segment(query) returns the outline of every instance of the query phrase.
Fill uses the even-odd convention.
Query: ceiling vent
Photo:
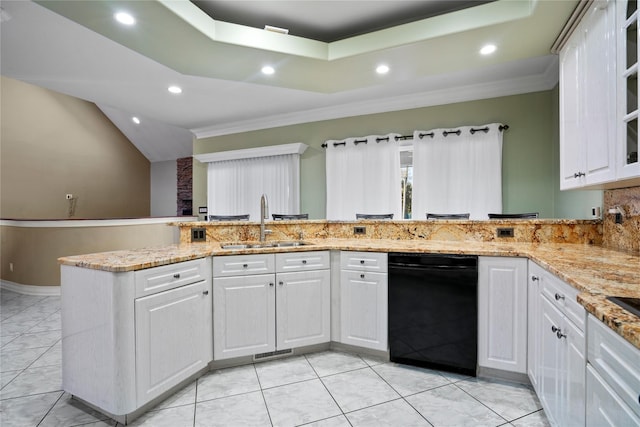
[[[289,33],[289,30],[284,28],[281,28],[273,26],[265,25],[264,29],[268,31],[274,32],[276,33],[285,34],[285,35]]]

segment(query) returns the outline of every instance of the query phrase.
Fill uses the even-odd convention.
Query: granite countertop
[[[324,250],[343,250],[389,252],[421,252],[471,254],[486,256],[502,256],[527,257],[580,291],[578,300],[587,310],[636,347],[640,349],[640,317],[633,315],[607,300],[605,296],[619,296],[640,298],[640,256],[592,245],[551,243],[547,244],[511,243],[465,241],[403,240],[377,239],[304,239],[312,245],[294,247],[227,250],[222,249],[219,242],[196,243],[64,257],[59,259],[60,264],[117,272],[123,272],[137,270],[215,255],[227,255]]]

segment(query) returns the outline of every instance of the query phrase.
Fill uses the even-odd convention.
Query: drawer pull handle
[[[248,266],[248,264],[243,264],[243,268],[247,268]]]
[[[176,279],[179,279],[180,277],[180,273],[176,273],[172,276]]]
[[[363,280],[365,278],[365,274],[361,274],[360,276]]]
[[[533,281],[539,281],[539,277],[537,276],[532,276],[531,279]]]
[[[307,262],[307,260],[302,260],[302,264],[306,264]]]
[[[565,298],[565,296],[558,293],[555,294],[555,300],[557,301],[566,299]]]
[[[360,260],[360,264],[365,264],[365,260]]]
[[[210,293],[208,292],[210,291],[206,290],[202,292],[204,296],[205,295],[208,295]]]

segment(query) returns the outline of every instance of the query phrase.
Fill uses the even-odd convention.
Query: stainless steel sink
[[[312,245],[312,243],[297,240],[295,241],[288,241],[258,242],[236,242],[221,244],[221,249],[230,249],[234,250],[245,249],[264,248],[285,247],[296,247],[301,246]]]

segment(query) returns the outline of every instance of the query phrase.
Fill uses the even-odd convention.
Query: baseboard
[[[5,280],[0,280],[0,289],[7,290],[26,295],[45,296],[61,296],[61,286],[41,286],[29,285],[21,284]]]

